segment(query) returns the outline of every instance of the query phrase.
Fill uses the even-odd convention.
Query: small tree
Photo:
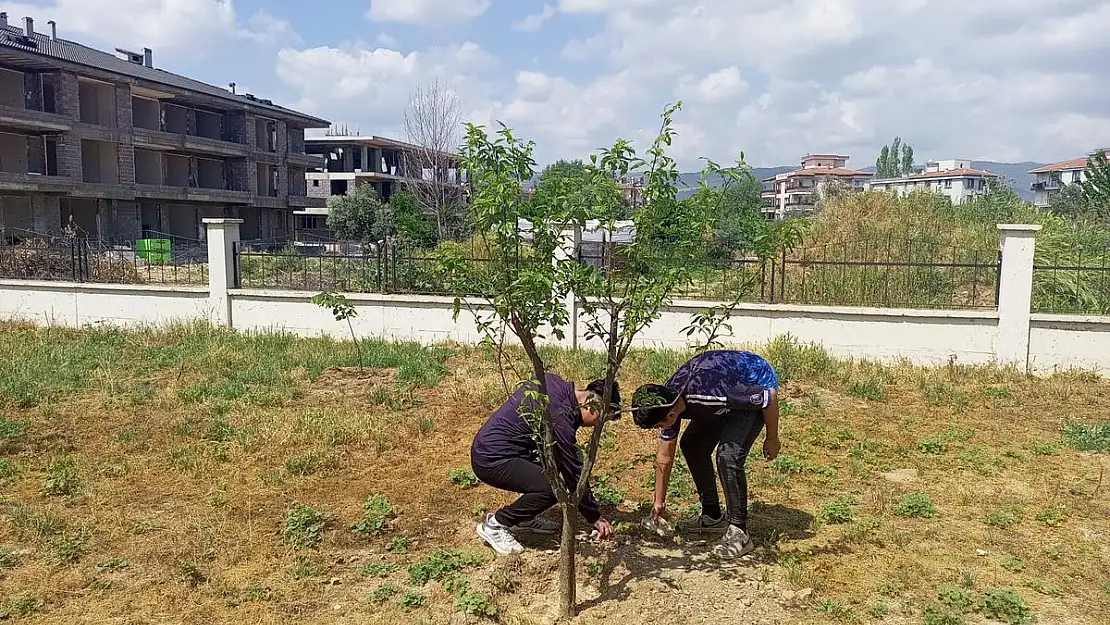
[[[375,243],[385,238],[392,230],[391,218],[380,200],[376,191],[369,185],[361,184],[356,186],[345,195],[328,197],[328,214],[327,223],[341,238],[367,244]]]
[[[528,379],[522,416],[531,424],[539,448],[541,464],[563,513],[559,574],[562,613],[569,617],[575,614],[575,558],[577,509],[585,495],[605,424],[612,416],[610,407],[615,378],[637,335],[659,316],[677,288],[691,282],[705,256],[705,243],[711,233],[716,206],[701,202],[684,203],[681,211],[677,200],[678,170],[666,151],[673,139],[672,117],[679,104],[665,108],[660,132],[643,159],[639,157],[629,143],[621,139],[591,158],[586,170],[591,191],[586,202],[574,194],[566,177],[549,192],[529,200],[522,187],[534,175],[533,143],[518,140],[504,124],[492,139],[483,127],[469,124],[462,158],[473,188],[471,207],[478,234],[488,246],[493,273],[485,283],[487,294],[482,308],[456,298],[456,316],[465,304],[490,343],[504,345],[496,338],[504,328],[517,337],[529,361]],[[553,425],[547,411],[546,367],[538,345],[549,336],[561,340],[571,315],[566,301],[571,293],[579,306],[587,340],[606,351],[605,384],[598,410],[599,419],[586,450],[581,478],[576,485],[565,482],[555,461]],[[623,267],[615,267],[611,253],[602,270],[578,262],[573,249],[575,235],[589,218],[600,220],[602,228],[613,229],[624,205],[619,181],[639,172],[645,180],[643,205],[634,213],[636,240],[622,250]],[[710,162],[702,178],[714,173],[732,181],[743,179],[746,167],[721,168]],[[724,313],[694,320],[691,333],[727,318]]]
[[[432,248],[438,243],[438,230],[433,218],[428,213],[424,211],[419,201],[407,187],[389,197],[388,207],[394,223],[398,239],[406,244],[421,248]]]
[[[895,137],[891,144],[883,147],[876,161],[876,178],[897,178],[914,173],[914,151],[912,146],[903,143],[901,137]]]

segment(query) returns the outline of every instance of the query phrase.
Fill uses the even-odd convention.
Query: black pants
[[[716,418],[692,420],[681,437],[680,446],[698,492],[703,511],[721,508],[711,455],[715,447],[717,468],[723,485],[729,523],[747,531],[748,517],[748,498],[745,465],[748,454],[764,425],[762,412],[731,412]]]
[[[496,520],[504,526],[512,526],[534,518],[557,503],[557,499],[548,482],[540,465],[525,459],[518,458],[494,462],[487,464],[472,461],[472,467],[477,478],[487,485],[511,492],[520,493],[520,497],[495,513]]]

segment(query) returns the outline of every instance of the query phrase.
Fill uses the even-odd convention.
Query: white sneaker
[[[712,551],[713,555],[723,559],[737,558],[747,554],[754,550],[755,546],[753,542],[745,531],[733,525],[729,525],[725,534],[722,538],[719,544],[714,547]]]
[[[553,535],[559,533],[562,528],[562,524],[555,520],[543,517],[536,517],[518,524],[508,529],[515,534],[519,532],[543,535]]]
[[[476,533],[484,540],[500,555],[507,555],[523,552],[524,548],[510,532],[509,529],[497,522],[493,514],[488,514],[485,519],[477,524]]]

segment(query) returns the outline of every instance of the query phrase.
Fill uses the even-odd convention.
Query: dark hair
[[[610,405],[612,412],[611,419],[619,418],[621,401],[618,382],[614,379]],[[603,400],[604,394],[605,380],[601,379],[597,379],[589,383],[586,388],[587,391],[597,396],[599,401]]]
[[[641,428],[648,429],[655,427],[665,419],[670,409],[670,405],[677,397],[677,392],[665,386],[656,384],[645,384],[636,389],[632,397],[633,417],[634,423]]]

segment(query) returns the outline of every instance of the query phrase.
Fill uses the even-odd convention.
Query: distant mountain
[[[1020,196],[1028,201],[1033,201],[1033,192],[1029,189],[1036,177],[1027,172],[1045,164],[1034,162],[1008,163],[986,161],[973,161],[973,167],[991,172],[999,175],[1004,183],[1012,188]],[[685,173],[680,176],[680,185],[679,197],[686,197],[696,191],[698,181],[700,177],[700,173]],[[794,170],[796,166],[752,168],[753,175],[759,180],[764,180],[778,174]],[[874,172],[874,165],[861,169],[867,172]],[[711,179],[710,184],[717,187],[721,181]]]

